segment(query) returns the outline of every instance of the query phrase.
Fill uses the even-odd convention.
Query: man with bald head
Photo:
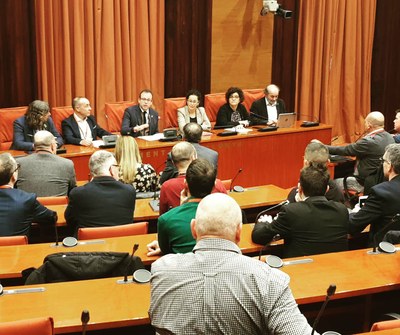
[[[92,108],[88,99],[84,97],[75,97],[72,102],[72,106],[74,113],[62,121],[62,132],[66,143],[85,146],[91,146],[93,141],[97,139],[97,137],[101,138],[106,135],[111,135],[111,133],[105,130],[98,125],[93,115],[90,114]]]
[[[35,152],[27,156],[17,158],[17,161],[20,165],[17,188],[31,193],[35,193],[38,197],[53,196],[66,196],[76,185],[76,179],[73,161],[56,155],[57,145],[56,139],[52,133],[45,130],[35,132],[34,139],[34,146]]]
[[[385,152],[386,146],[394,142],[393,136],[384,130],[384,115],[379,112],[375,111],[368,114],[365,120],[365,133],[367,134],[356,142],[345,146],[327,146],[330,154],[356,157],[356,164],[354,174],[355,177],[351,177],[347,178],[347,188],[360,192],[362,192],[364,188],[364,180],[380,166],[380,160]],[[339,187],[343,190],[343,178],[341,178],[336,180]]]
[[[265,97],[254,101],[250,109],[250,113],[255,113],[251,117],[251,122],[253,125],[258,124],[276,124],[279,114],[286,113],[286,109],[285,104],[283,100],[279,98],[279,94],[280,90],[278,86],[273,84],[269,84],[264,90]],[[257,115],[262,116],[257,118]]]
[[[310,334],[312,330],[304,316],[300,312],[289,287],[289,276],[280,271],[271,268],[265,263],[242,255],[238,246],[242,228],[242,217],[240,207],[232,198],[224,194],[217,193],[204,197],[198,206],[195,218],[191,223],[192,233],[197,242],[192,252],[184,254],[170,254],[162,257],[151,265],[151,300],[149,314],[152,326],[161,334],[289,334]]]

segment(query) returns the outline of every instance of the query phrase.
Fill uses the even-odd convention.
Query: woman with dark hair
[[[239,125],[248,126],[249,124],[249,115],[245,107],[242,103],[244,100],[244,93],[240,88],[236,87],[230,87],[227,91],[225,95],[226,103],[221,106],[217,114],[216,126],[235,126]]]
[[[52,133],[56,139],[57,143],[57,148],[64,144],[61,136],[56,129],[54,124],[50,116],[50,108],[47,102],[39,100],[34,100],[28,107],[25,115],[15,120],[13,124],[13,128],[14,132],[13,137],[13,142],[11,148],[13,150],[34,151],[34,134],[40,130],[46,130]]]
[[[186,106],[182,107],[177,110],[177,116],[179,128],[180,131],[183,132],[183,128],[186,124],[191,122],[198,123],[204,129],[202,130],[207,130],[211,128],[211,124],[209,120],[205,111],[204,107],[198,107],[201,100],[201,94],[198,90],[192,89],[187,92],[186,97]]]

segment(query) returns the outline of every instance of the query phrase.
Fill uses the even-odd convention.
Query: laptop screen
[[[294,113],[282,113],[280,114],[279,114],[277,122],[277,127],[282,128],[287,128],[291,127],[295,124],[296,118],[296,114]]]

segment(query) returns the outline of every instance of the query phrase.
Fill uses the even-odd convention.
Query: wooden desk
[[[240,193],[234,192],[229,192],[229,195],[236,200],[240,207],[243,209],[257,208],[269,206],[277,204],[287,199],[289,191],[273,185],[264,185],[245,189],[245,191]],[[135,222],[155,220],[159,217],[159,212],[154,212],[150,206],[151,199],[137,199],[133,221]],[[58,216],[57,226],[65,226],[66,224],[64,213],[67,205],[52,205],[47,207],[57,212]]]
[[[96,280],[40,285],[33,285],[47,288],[45,292],[15,295],[7,295],[0,297],[0,322],[51,315],[55,322],[56,333],[62,333],[80,330],[80,314],[83,309],[89,310],[91,317],[88,329],[99,329],[144,324],[149,323],[148,314],[150,290],[149,284],[133,284],[117,285],[114,278]],[[281,269],[291,276],[291,286],[295,299],[301,306],[313,302],[322,302],[325,298],[326,290],[330,283],[337,284],[337,293],[333,296],[333,300],[343,299],[347,297],[368,295],[374,293],[398,290],[400,286],[400,276],[398,272],[400,260],[400,253],[393,254],[367,255],[365,250],[354,251],[313,256],[314,263],[286,266]]]
[[[140,257],[145,265],[149,265],[160,256],[147,256],[147,244],[157,239],[157,234],[145,234],[132,236],[100,239],[103,243],[77,245],[71,248],[64,247],[61,243],[58,247],[53,246],[54,243],[45,243],[15,246],[8,246],[0,247],[0,279],[7,278],[16,278],[21,277],[22,270],[31,267],[38,267],[42,264],[45,257],[50,254],[60,252],[76,252],[105,251],[126,252],[131,253],[134,244],[138,243],[139,247],[135,254]],[[251,234],[253,226],[251,223],[243,226],[241,241],[239,245],[244,254],[258,252],[263,246],[253,243],[251,239]]]
[[[321,124],[317,127],[305,128],[300,127],[301,122],[297,122],[296,126],[292,128],[279,129],[273,132],[258,132],[255,128],[247,134],[224,137],[216,136],[224,130],[213,130],[211,136],[205,136],[201,144],[219,152],[218,176],[221,180],[233,178],[239,169],[244,169],[236,181],[236,185],[247,187],[262,184],[273,184],[285,188],[296,185],[299,177],[299,172],[303,164],[304,149],[309,142],[315,138],[327,144],[331,139],[332,126]],[[151,142],[138,139],[137,140],[144,163],[149,163],[156,169],[160,171],[169,151],[176,142],[161,142],[157,141]],[[74,161],[77,176],[77,180],[87,180],[89,171],[88,166],[89,156],[97,149],[71,145],[66,145],[67,153],[62,155]],[[15,156],[26,154],[21,151],[8,151]]]

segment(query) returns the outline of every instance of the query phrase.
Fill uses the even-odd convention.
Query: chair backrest
[[[232,179],[228,179],[226,180],[221,180],[222,183],[226,190],[228,191],[230,190],[231,182],[232,184]]]
[[[167,128],[174,127],[178,127],[177,116],[177,109],[185,106],[186,104],[186,98],[184,97],[178,97],[176,98],[168,98],[164,99],[164,121],[165,119],[164,126]]]
[[[377,322],[372,325],[371,332],[376,331],[393,329],[400,328],[400,320],[390,320],[388,321],[383,321]]]
[[[207,114],[209,118],[210,122],[215,122],[218,111],[221,106],[226,103],[225,97],[225,93],[214,93],[212,94],[206,94],[204,97],[204,106]]]
[[[264,97],[264,89],[250,89],[246,90],[243,90],[245,99],[243,103],[247,110],[248,111],[250,111],[250,108],[253,102],[263,97]]]
[[[43,206],[56,205],[61,205],[68,204],[68,197],[66,196],[50,196],[48,197],[37,197],[37,199]]]
[[[54,334],[54,323],[52,317],[46,317],[48,318],[42,317],[44,318],[40,318],[21,320],[17,321],[0,323],[0,334],[15,335],[27,334],[32,335],[50,335]]]
[[[51,112],[51,116],[57,130],[61,135],[62,133],[62,129],[61,124],[63,120],[70,116],[74,112],[72,108],[72,106],[66,106],[62,107],[52,107]]]
[[[148,222],[138,222],[140,223],[135,223],[123,225],[104,227],[82,228],[78,228],[78,240],[84,240],[101,238],[114,237],[126,236],[143,234],[147,234],[148,230]]]
[[[125,109],[137,103],[138,102],[130,101],[122,101],[124,102],[106,103],[105,104],[105,115],[107,122],[107,127],[109,132],[111,132],[116,133],[121,131],[122,122],[123,116]]]
[[[0,108],[0,150],[9,150],[13,140],[13,122],[18,118],[24,115],[27,109],[27,105],[22,107],[4,108]]]
[[[20,245],[24,245],[28,244],[28,240],[27,236],[23,235],[19,236],[4,236],[0,237],[0,246],[5,246]]]

